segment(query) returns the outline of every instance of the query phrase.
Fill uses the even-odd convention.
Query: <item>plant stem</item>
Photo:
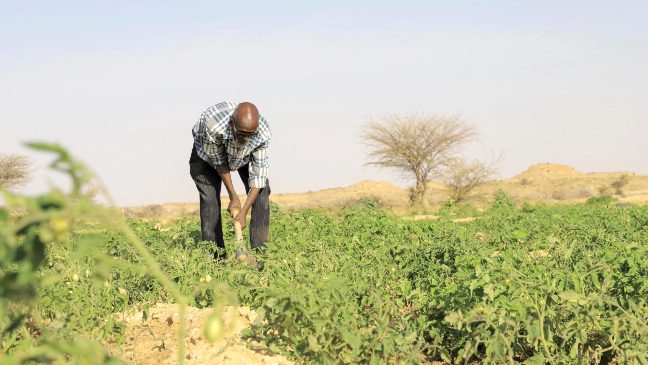
[[[544,314],[542,313],[541,312],[537,303],[534,304],[539,319],[540,325],[540,336],[542,344],[546,354],[549,359],[550,364],[554,364],[554,361],[552,356],[550,352],[545,338],[544,323]],[[545,300],[546,302],[546,297]]]

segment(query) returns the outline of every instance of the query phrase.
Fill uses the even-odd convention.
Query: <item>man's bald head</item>
[[[259,115],[257,107],[253,104],[249,102],[243,102],[238,104],[234,112],[233,117],[236,129],[243,132],[255,132],[258,127]]]

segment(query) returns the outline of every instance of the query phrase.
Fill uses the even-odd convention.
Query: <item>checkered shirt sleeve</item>
[[[249,167],[249,187],[265,188],[268,175],[268,149],[269,141],[266,141],[254,150],[251,155]]]

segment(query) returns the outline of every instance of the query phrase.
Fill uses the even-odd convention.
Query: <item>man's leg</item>
[[[257,197],[252,206],[251,212],[250,231],[250,236],[251,246],[253,249],[265,246],[268,240],[270,212],[269,197],[271,191],[269,183],[269,180],[266,180],[266,187],[261,189]],[[247,194],[249,191],[249,185],[248,181],[249,177],[249,164],[242,167],[238,170],[240,176],[244,184]]]
[[[204,240],[215,242],[218,248],[223,249],[224,256],[224,242],[222,229],[220,192],[221,190],[221,179],[216,170],[198,156],[194,148],[191,155],[189,163],[191,176],[195,183],[199,193],[200,201],[200,211],[202,238]],[[213,257],[219,257],[218,250],[216,250]]]

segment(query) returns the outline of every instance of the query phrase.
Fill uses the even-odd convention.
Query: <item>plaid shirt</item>
[[[256,134],[250,137],[245,145],[237,147],[233,137],[233,132],[230,126],[229,122],[238,104],[227,101],[216,104],[204,111],[192,130],[195,148],[198,156],[214,167],[219,166],[229,166],[230,171],[234,171],[249,163],[249,187],[265,188],[268,174],[268,155],[267,150],[271,136],[271,132],[268,123],[263,117],[259,115],[259,122]]]

